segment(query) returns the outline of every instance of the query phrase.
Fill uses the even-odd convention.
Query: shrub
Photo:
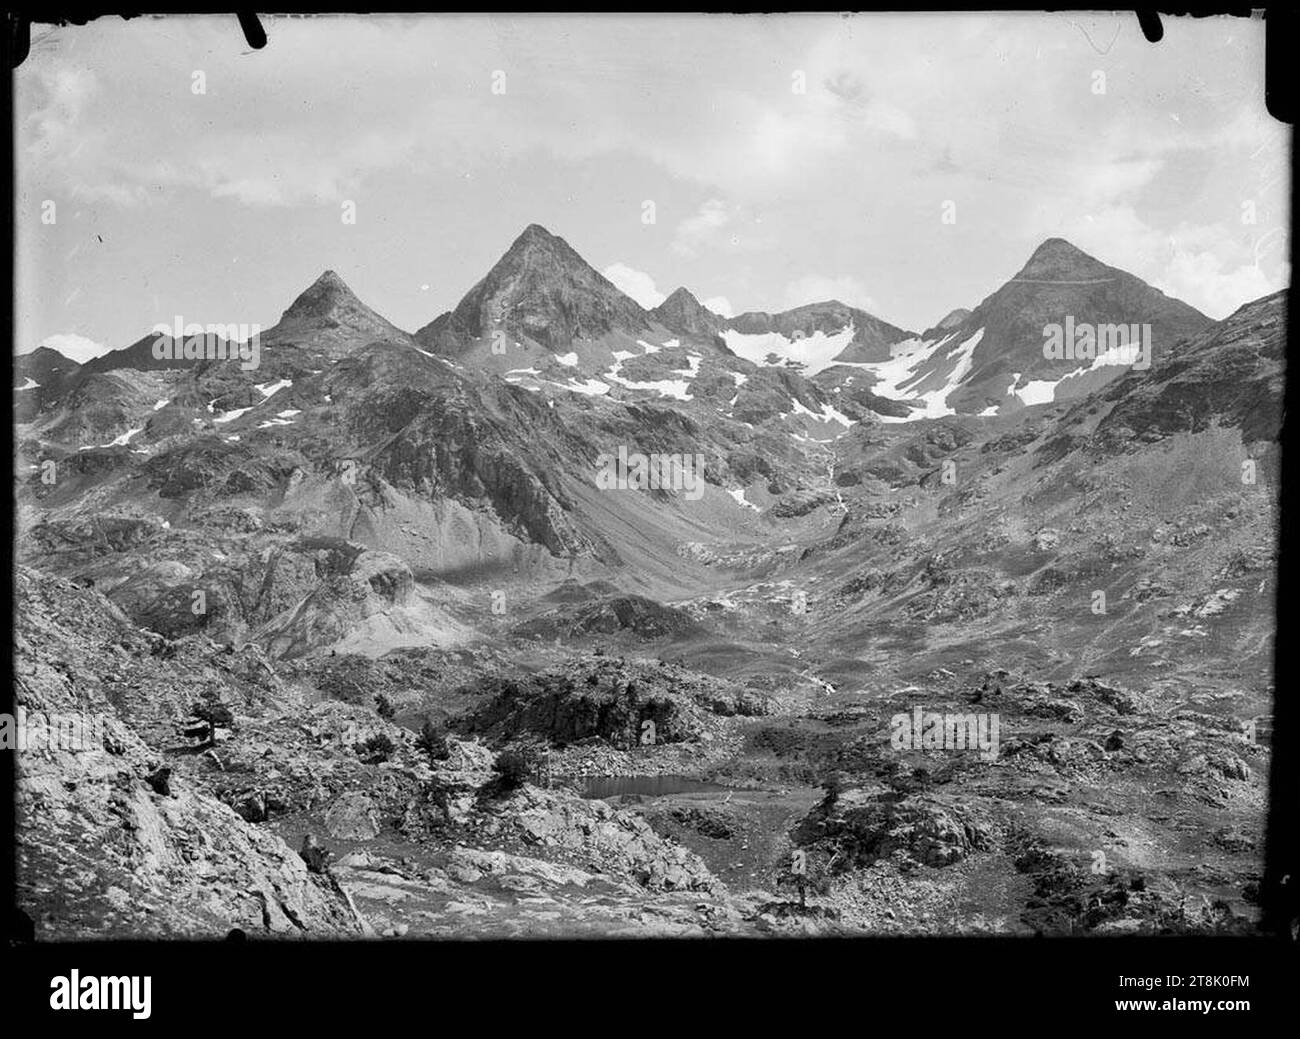
[[[379,733],[368,738],[356,747],[357,753],[365,763],[374,764],[388,760],[396,749],[393,741],[387,734]]]
[[[431,719],[426,719],[423,724],[416,745],[426,752],[432,761],[444,761],[449,758],[451,749],[448,740],[446,727],[435,722]]]
[[[329,661],[328,668],[318,675],[316,681],[320,690],[332,698],[353,705],[364,706],[374,702],[370,692],[381,673],[377,674],[380,665],[364,657],[352,655],[341,655]]]
[[[382,718],[391,719],[395,716],[396,710],[391,701],[384,693],[380,693],[375,696],[375,708],[377,712]]]
[[[505,750],[497,756],[494,768],[498,775],[498,788],[502,791],[510,791],[520,787],[540,773],[542,766],[542,753],[539,748],[531,745],[522,745]]]

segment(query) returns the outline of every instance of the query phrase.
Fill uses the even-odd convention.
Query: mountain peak
[[[363,306],[349,287],[335,271],[327,269],[305,290],[296,298],[282,316],[280,324],[325,316],[342,307]]]
[[[316,280],[312,286],[328,286],[349,291],[348,287],[341,277],[332,269],[326,269]]]
[[[596,339],[615,330],[637,335],[648,326],[648,315],[643,309],[585,261],[564,239],[536,223],[528,225],[480,282],[472,288],[455,309],[416,332],[416,339],[440,352],[454,357],[491,331],[507,331],[519,338],[526,338],[558,353],[566,353],[575,339]]]
[[[1075,280],[1088,273],[1097,274],[1110,268],[1063,238],[1053,237],[1045,240],[1037,247],[1018,276],[1022,279]]]
[[[679,287],[661,303],[649,312],[667,327],[677,332],[689,334],[716,334],[721,328],[723,324],[721,317],[706,307],[689,291],[683,287]]]
[[[552,233],[540,224],[532,223],[523,230],[500,260],[494,269],[501,268],[512,270],[539,264],[552,269],[558,264],[565,269],[586,269],[589,265],[564,239]]]
[[[1066,239],[1056,236],[1052,236],[1045,239],[1035,250],[1035,254],[1048,250],[1072,250],[1076,252],[1083,252]]]
[[[687,306],[698,307],[702,306],[697,298],[689,290],[682,286],[678,286],[658,307],[676,306],[687,305]]]
[[[515,241],[523,241],[532,239],[551,240],[558,238],[545,227],[537,223],[529,223],[524,229]]]
[[[46,363],[59,363],[74,366],[78,363],[52,347],[42,345],[27,353],[26,357]]]
[[[1089,366],[1072,356],[1055,355],[1044,347],[1047,326],[1099,326],[1150,325],[1151,357],[1165,358],[1184,340],[1209,324],[1209,319],[1182,301],[1171,298],[1125,270],[1107,264],[1060,237],[1042,240],[1019,272],[964,316],[957,310],[922,337],[931,341],[955,337],[953,344],[969,345],[969,366],[957,377],[955,349],[940,350],[907,376],[914,385],[937,383],[941,377],[953,381],[954,387],[945,398],[945,406],[959,413],[974,413],[1063,400],[1094,391],[1121,376],[1128,366],[1109,362]],[[1020,392],[1033,383],[1039,384],[1027,393]],[[1097,358],[1105,351],[1097,345]]]
[[[284,340],[295,341],[318,348],[336,358],[377,339],[405,339],[406,335],[361,301],[336,271],[327,269],[291,303],[275,327],[267,332],[263,339],[273,342]]]

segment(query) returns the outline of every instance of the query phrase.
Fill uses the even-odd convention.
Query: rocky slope
[[[241,708],[250,708],[271,689],[262,676],[235,658],[210,659],[198,670],[154,653],[155,645],[96,593],[24,568],[16,576],[15,632],[17,703],[32,716],[82,720],[100,739],[85,747],[38,746],[17,758],[18,897],[41,938],[225,936],[230,930],[315,937],[360,934],[361,926],[346,901],[325,879],[309,873],[301,859],[277,837],[242,820],[191,767],[185,770],[161,740],[148,743],[137,729],[136,707],[146,700],[151,720],[172,710],[179,717],[214,684],[228,694],[242,693]]]

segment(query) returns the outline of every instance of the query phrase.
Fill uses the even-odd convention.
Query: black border
[[[115,1017],[135,1027],[230,1024],[429,1029],[576,1024],[590,1028],[746,1026],[815,1029],[840,1021],[845,1028],[1067,1028],[1086,1021],[1147,1023],[1150,1013],[1117,1013],[1112,1000],[1169,996],[1118,987],[1118,975],[1250,975],[1250,987],[1178,991],[1177,998],[1249,999],[1252,1009],[1238,1018],[1247,1027],[1294,1005],[1290,991],[1300,965],[1300,863],[1295,806],[1300,777],[1288,752],[1273,754],[1263,895],[1265,934],[1255,938],[972,938],[750,939],[440,942],[90,942],[34,944],[14,901],[13,796],[0,798],[8,852],[0,858],[0,882],[7,894],[0,979],[6,1011],[38,1022],[103,1026]],[[1297,515],[1299,380],[1287,379],[1283,425],[1275,673],[1274,748],[1296,748],[1295,658],[1288,638],[1300,548],[1291,540]],[[84,974],[150,974],[154,1011],[149,1021],[133,1021],[128,1014],[59,1014],[48,1007],[50,977],[75,967]],[[84,24],[100,16],[169,13],[231,13],[220,4],[153,4],[127,11],[105,6],[25,5],[6,11],[5,56],[11,69],[27,55],[31,23]],[[1266,10],[1266,105],[1275,118],[1294,123],[1295,14],[1271,5]],[[1159,40],[1161,18],[1221,14],[1250,16],[1246,5],[1210,5],[1198,8],[1144,8],[1136,13],[1149,40]],[[232,45],[260,47],[274,60],[274,40],[257,39],[260,23],[246,12],[231,16]],[[1157,1012],[1156,1020],[1232,1028],[1232,1016]],[[370,7],[346,4],[277,7],[277,13],[366,13]],[[2,314],[13,342],[13,204],[3,214],[10,245],[11,289]],[[6,134],[3,168],[11,201],[14,196],[12,134]],[[1299,356],[1294,311],[1288,306],[1288,362]],[[12,77],[3,82],[3,114],[13,126]],[[6,789],[13,791],[13,758],[0,753]],[[13,458],[12,400],[4,429]],[[997,10],[1045,10],[1039,5],[997,4]],[[12,528],[3,547],[13,573]],[[575,4],[568,12],[603,11],[598,5]],[[964,10],[939,4],[926,10]]]

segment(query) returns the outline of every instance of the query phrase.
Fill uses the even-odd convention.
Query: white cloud
[[[53,349],[77,363],[84,363],[93,358],[109,352],[111,348],[107,344],[102,344],[76,333],[60,333],[47,336],[37,346]]]
[[[651,309],[664,301],[666,295],[657,289],[650,275],[617,261],[600,272],[619,289],[646,309]]]
[[[1178,250],[1169,260],[1162,279],[1167,292],[1192,304],[1216,320],[1226,317],[1245,303],[1269,294],[1289,282],[1289,266],[1280,284],[1273,282],[1259,267],[1252,265],[1229,267],[1218,257],[1206,252],[1193,252]]]
[[[720,232],[731,219],[732,215],[726,203],[718,199],[710,199],[703,203],[695,214],[682,220],[677,226],[672,246],[675,251],[685,255],[692,255],[701,247],[716,240]]]
[[[681,256],[691,257],[708,250],[754,250],[772,245],[771,235],[756,230],[761,221],[747,209],[716,198],[711,198],[702,203],[696,212],[680,221],[675,229],[671,248]]]
[[[863,115],[863,124],[870,129],[876,130],[908,140],[916,140],[917,130],[913,118],[900,108],[882,101],[874,101],[867,106]]]
[[[1134,192],[1146,187],[1153,181],[1164,165],[1162,160],[1154,159],[1128,160],[1117,160],[1075,164],[1071,171],[1069,192],[1078,207],[1087,208],[1121,197],[1131,197]]]
[[[735,311],[731,303],[726,297],[720,296],[714,296],[706,299],[702,301],[702,305],[712,312],[724,317],[729,318],[735,316]]]
[[[138,258],[140,286],[108,289],[91,251],[68,260],[62,201],[58,236],[42,225],[19,225],[19,250],[50,291],[32,291],[25,343],[53,328],[85,328],[110,341],[127,341],[154,291],[169,299],[188,289],[165,258],[187,251],[181,232],[159,234],[163,216],[179,212],[197,244],[237,230],[251,256],[286,255],[293,270],[319,269],[319,252],[340,247],[366,253],[375,285],[408,283],[412,261],[449,297],[467,288],[466,257],[480,270],[501,252],[494,240],[543,215],[565,213],[556,231],[604,256],[631,255],[678,283],[709,285],[766,311],[779,308],[785,283],[802,272],[855,272],[801,287],[801,294],[865,306],[869,283],[898,323],[924,328],[936,309],[972,304],[1010,275],[1044,236],[1061,235],[1210,313],[1262,285],[1238,218],[1243,200],[1258,203],[1261,229],[1285,225],[1291,131],[1271,121],[1262,108],[1263,26],[1258,19],[1167,20],[1162,44],[1151,47],[1128,15],[1014,15],[807,17],[632,16],[593,20],[535,17],[281,19],[268,22],[275,62],[232,46],[226,17],[167,18],[64,27],[49,33],[15,75],[17,195],[31,210],[44,198],[75,200],[118,255]],[[629,185],[627,229],[667,247],[663,257],[626,251],[599,206],[573,205],[575,188],[595,162],[603,183]],[[428,321],[396,296],[373,303],[402,325]],[[1244,240],[1193,234],[1189,220],[1229,224]],[[654,197],[663,229],[645,229],[635,203]],[[1283,283],[1281,256],[1260,259],[1268,290]],[[1092,73],[1101,61],[1109,71],[1108,94],[1092,94]],[[342,199],[358,202],[358,227],[339,223]],[[49,303],[81,284],[88,289],[76,308]],[[490,92],[489,70],[509,70],[507,94]],[[958,225],[939,224],[940,202],[958,201]],[[257,286],[258,305],[277,314],[284,302]],[[190,92],[191,74],[206,70],[207,95]],[[218,306],[217,290],[206,287],[194,305]],[[808,91],[791,91],[795,70]],[[1125,208],[1141,218],[1111,219]],[[273,293],[289,294],[282,274]]]
[[[823,84],[825,89],[851,110],[860,111],[859,125],[867,129],[909,140],[917,139],[916,123],[909,114],[897,106],[879,98],[868,98],[866,82],[861,77],[841,68]]]
[[[38,65],[35,61],[28,97],[33,108],[23,121],[28,137],[27,152],[34,158],[43,157],[79,145],[84,129],[81,124],[87,107],[99,91],[95,73],[72,65]]]

